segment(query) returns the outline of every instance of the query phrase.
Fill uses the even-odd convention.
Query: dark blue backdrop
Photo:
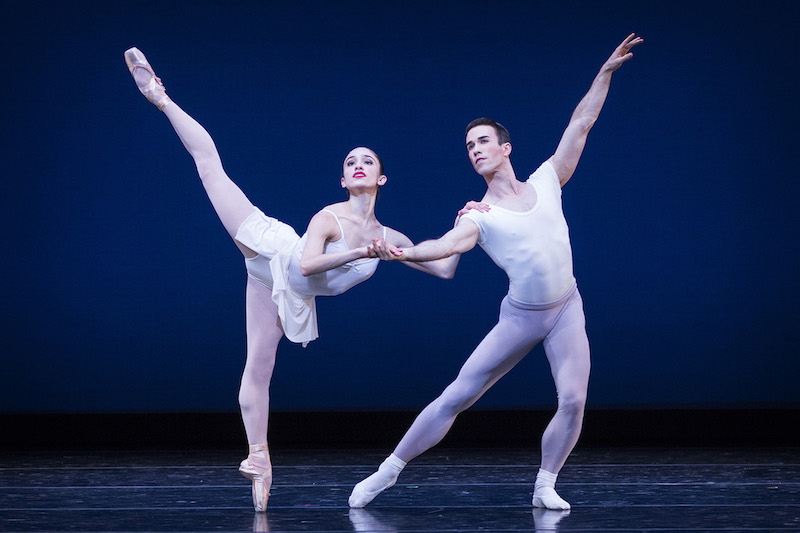
[[[552,153],[574,107],[613,48],[632,30],[647,40],[614,78],[609,98],[576,173],[563,194],[593,352],[590,404],[597,406],[798,406],[797,315],[797,173],[793,163],[798,141],[796,2],[408,2],[311,2],[137,2],[18,3],[2,16],[2,109],[3,323],[0,409],[4,412],[76,412],[234,410],[244,356],[243,263],[212,211],[185,151],[163,116],[140,96],[123,63],[122,52],[135,44],[147,54],[174,99],[212,132],[228,172],[262,209],[302,231],[313,212],[343,197],[339,185],[341,159],[355,145],[370,145],[383,156],[389,178],[376,211],[380,220],[419,241],[445,232],[465,200],[481,197],[484,186],[464,155],[463,126],[475,116],[493,116],[511,129],[514,167],[523,178]],[[507,284],[504,274],[478,249],[464,256],[454,281],[441,281],[396,264],[383,264],[372,280],[335,299],[319,299],[321,338],[304,350],[283,340],[273,383],[274,409],[419,409],[440,391],[494,321]],[[553,387],[542,352],[538,349],[479,402],[484,408],[529,408],[554,404]]]

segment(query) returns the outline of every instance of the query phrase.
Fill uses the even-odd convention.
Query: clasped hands
[[[384,238],[373,238],[372,243],[366,247],[367,257],[372,258],[377,258],[388,261],[407,260],[403,249],[389,243]],[[491,209],[489,204],[475,201],[468,201],[465,205],[459,212],[455,220],[454,226],[458,225],[461,216],[468,212],[469,210],[474,209],[480,212],[487,212]]]
[[[372,238],[372,244],[367,246],[367,257],[372,258],[377,258],[388,261],[401,260],[405,259],[403,250],[387,242],[382,238]]]

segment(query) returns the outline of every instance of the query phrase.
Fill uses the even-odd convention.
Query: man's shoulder
[[[479,235],[483,234],[489,222],[487,217],[490,212],[481,212],[476,209],[472,209],[460,217],[456,226],[461,232],[463,228],[467,228],[472,229],[476,228]]]
[[[550,159],[548,159],[541,163],[537,169],[529,175],[528,181],[535,178],[535,177],[552,178],[558,179],[558,175],[556,170],[553,164]]]
[[[533,173],[531,173],[527,181],[536,187],[543,187],[561,190],[561,183],[557,172],[551,161],[547,160],[540,165]]]

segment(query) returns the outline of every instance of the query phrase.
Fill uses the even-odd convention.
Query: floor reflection
[[[570,514],[570,510],[554,510],[535,508],[532,511],[534,526],[536,533],[547,532],[557,532],[559,529],[559,522]]]
[[[96,531],[115,530],[132,532],[173,531],[343,532],[446,533],[485,531],[532,532],[691,531],[800,531],[800,448],[752,449],[623,449],[580,450],[559,478],[564,494],[574,506],[571,512],[531,508],[530,493],[536,473],[528,450],[449,450],[431,454],[418,466],[411,465],[404,473],[405,479],[365,509],[350,510],[346,500],[354,482],[370,472],[380,452],[367,456],[362,450],[285,452],[278,470],[281,482],[271,496],[269,513],[253,513],[251,493],[236,470],[240,450],[161,452],[85,452],[21,453],[0,455],[0,531],[64,531]]]
[[[270,531],[268,517],[267,513],[263,512],[254,512],[253,527],[253,532],[266,532]]]
[[[391,525],[385,523],[378,519],[375,515],[364,509],[350,509],[349,514],[349,518],[355,532],[380,532],[397,533],[398,529]]]

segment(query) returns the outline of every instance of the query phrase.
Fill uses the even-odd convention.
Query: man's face
[[[494,127],[487,125],[479,125],[468,131],[466,138],[466,146],[469,157],[475,171],[479,174],[484,175],[498,169],[505,161],[506,156],[510,153],[510,144],[499,145],[497,135]]]

